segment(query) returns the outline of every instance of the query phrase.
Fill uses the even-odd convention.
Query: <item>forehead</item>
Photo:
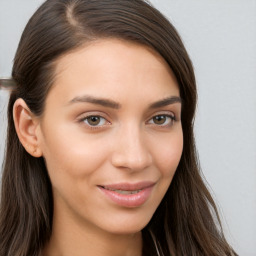
[[[96,94],[100,97],[110,97],[120,101],[122,97],[126,98],[133,97],[133,99],[147,96],[152,99],[158,96],[163,98],[170,95],[174,95],[179,96],[179,88],[175,76],[167,63],[160,55],[151,48],[138,44],[116,39],[105,39],[96,41],[67,54],[59,59],[56,64],[55,76],[55,80],[52,91],[55,91],[55,96],[60,95],[67,101],[74,97],[84,94]]]

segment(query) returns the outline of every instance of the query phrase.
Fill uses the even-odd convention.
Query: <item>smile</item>
[[[141,191],[143,190],[136,190],[132,191],[126,190],[118,190],[106,188],[105,189],[112,191],[114,191],[120,194],[136,194],[140,192]]]
[[[102,186],[98,186],[98,187],[107,199],[111,201],[120,206],[131,208],[142,206],[148,200],[150,196],[155,183],[151,182],[143,182],[134,184],[123,183],[115,184]]]

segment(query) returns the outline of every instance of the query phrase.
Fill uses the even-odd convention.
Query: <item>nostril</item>
[[[130,122],[121,129],[119,131],[120,133],[116,135],[116,140],[114,144],[115,145],[112,152],[112,163],[115,167],[136,171],[143,170],[152,164],[152,158],[150,150],[147,143],[145,135],[141,130],[140,126],[138,126],[138,121],[134,122]]]
[[[122,152],[118,151],[120,152],[115,152],[112,157],[112,163],[115,167],[132,170],[136,171],[143,170],[148,167],[152,164],[152,159],[151,155],[147,152],[143,152],[143,154],[136,152],[130,153],[126,151],[127,152]]]

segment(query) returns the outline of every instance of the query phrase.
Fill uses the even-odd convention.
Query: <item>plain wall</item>
[[[225,232],[229,241],[241,256],[256,256],[256,250],[256,116],[256,4],[256,0],[224,0],[220,1],[210,0],[153,0],[152,3],[170,19],[180,33],[194,64],[197,79],[199,100],[196,121],[196,139],[203,172],[210,186],[217,203],[221,210]],[[27,21],[36,8],[42,1],[38,0],[0,0],[0,76],[10,76],[12,62],[21,33]],[[5,114],[8,95],[6,91],[0,91],[0,161],[2,162],[4,149],[6,118]]]

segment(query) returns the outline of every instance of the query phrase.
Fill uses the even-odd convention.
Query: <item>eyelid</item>
[[[77,122],[81,123],[89,129],[100,129],[105,127],[106,126],[111,124],[111,123],[108,119],[104,113],[94,112],[88,112],[90,113],[85,113],[81,115],[77,118]],[[84,121],[89,118],[91,117],[98,117],[104,119],[106,122],[106,124],[100,125],[96,125],[94,126],[89,124]]]
[[[175,121],[177,121],[176,116],[173,112],[159,112],[161,113],[157,113],[150,117],[147,122],[148,124],[153,125],[159,127],[168,127],[172,126]],[[150,121],[152,120],[154,120],[152,119],[158,116],[164,116],[169,118],[172,120],[167,124],[156,124],[152,122],[151,124]]]
[[[147,119],[149,120],[153,118],[154,117],[163,115],[164,116],[168,116],[176,119],[176,113],[173,112],[175,111],[166,110],[162,110],[164,111],[158,111],[150,115],[151,116]]]

